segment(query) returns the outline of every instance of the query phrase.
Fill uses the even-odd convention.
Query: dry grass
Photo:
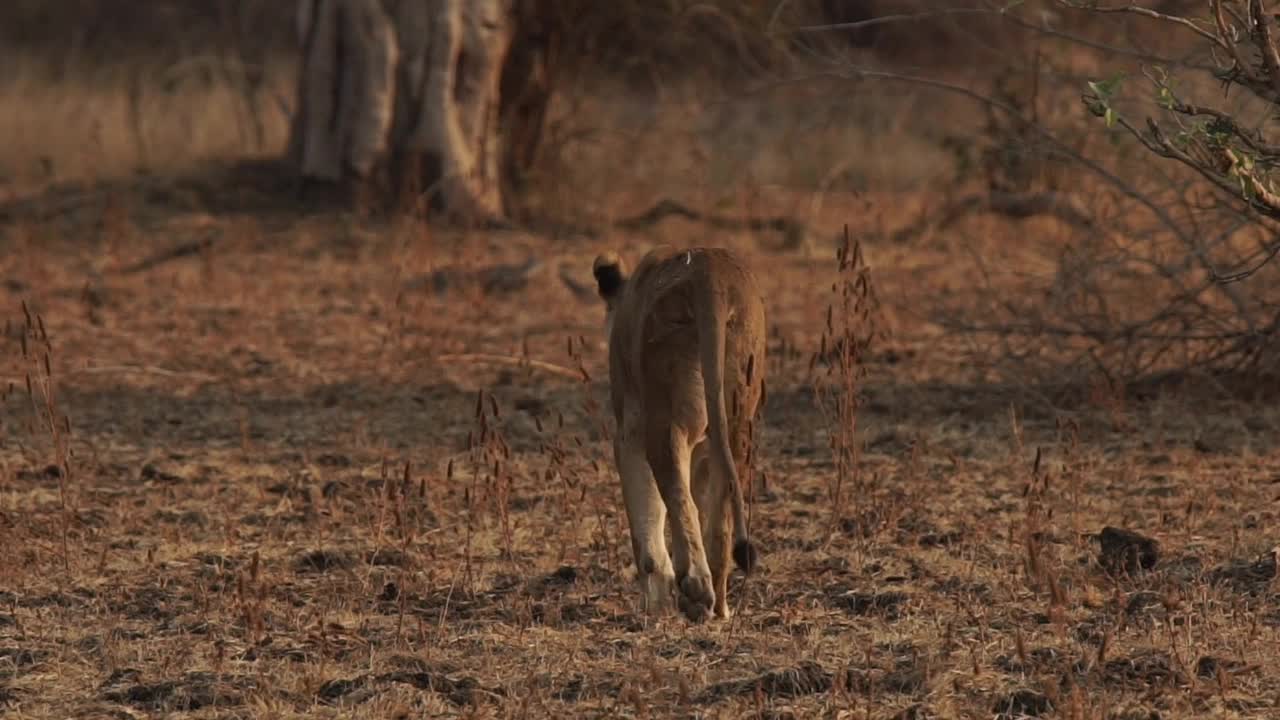
[[[40,244],[8,234],[0,272],[12,318],[6,352],[0,527],[4,534],[1,691],[9,710],[25,717],[190,711],[193,716],[370,715],[392,714],[613,716],[890,715],[919,705],[942,717],[985,717],[997,702],[1052,703],[1062,717],[1102,717],[1127,706],[1157,709],[1162,717],[1265,716],[1275,708],[1280,605],[1269,587],[1274,563],[1244,570],[1274,545],[1277,415],[1266,406],[1200,401],[1173,391],[1130,405],[1105,395],[1054,412],[1000,387],[970,384],[948,361],[946,340],[906,314],[911,294],[955,281],[919,247],[910,273],[868,250],[894,338],[871,355],[859,423],[864,441],[858,496],[834,524],[828,500],[835,473],[824,420],[811,389],[807,359],[781,350],[817,348],[834,262],[762,256],[775,338],[770,399],[759,434],[753,525],[769,555],[760,575],[734,585],[742,610],[732,623],[692,627],[673,617],[647,622],[634,611],[625,523],[608,455],[598,306],[578,299],[549,270],[505,295],[459,284],[438,295],[411,282],[448,258],[461,266],[518,260],[535,251],[585,277],[595,247],[557,247],[526,237],[462,237],[410,225],[376,226],[335,215],[269,230],[249,216],[212,219],[225,236],[205,254],[133,276],[116,275],[102,259],[106,242],[47,229]],[[18,338],[22,297],[49,331],[55,407],[70,418],[69,473],[27,395]],[[1087,534],[1109,524],[1136,528],[1162,541],[1161,562],[1140,577],[1111,580],[1096,564]],[[461,352],[527,357],[585,371],[586,382],[535,369],[432,359]],[[171,226],[137,227],[121,264],[181,238],[177,217]],[[741,239],[673,231],[669,239],[752,247]]]
[[[54,181],[112,179],[143,170],[164,175],[193,171],[216,159],[273,152],[284,143],[292,94],[292,67],[287,63],[270,69],[268,82],[257,95],[257,121],[243,93],[225,73],[232,65],[220,58],[205,56],[163,66],[141,62],[79,66],[55,72],[40,58],[6,55],[6,71],[0,85],[0,169],[0,198]]]
[[[757,427],[752,530],[764,551],[762,572],[731,588],[739,614],[728,623],[691,626],[676,616],[647,620],[635,611],[629,540],[609,451],[601,307],[559,280],[559,270],[588,283],[590,259],[604,244],[559,244],[518,234],[466,234],[336,212],[298,214],[240,176],[153,177],[49,194],[10,216],[0,236],[0,304],[8,321],[0,355],[0,703],[14,717],[985,717],[1019,713],[1066,718],[1273,717],[1280,696],[1280,596],[1274,588],[1280,417],[1267,387],[1240,397],[1189,383],[1146,389],[1141,395],[1104,385],[1059,393],[995,383],[961,353],[972,340],[944,332],[925,315],[922,297],[975,309],[979,294],[960,259],[981,251],[1000,258],[1010,289],[1019,272],[1042,272],[1070,234],[1053,220],[973,220],[964,244],[938,237],[885,243],[890,230],[910,224],[939,182],[931,141],[908,120],[928,100],[908,94],[865,109],[867,126],[900,133],[901,164],[859,163],[849,181],[818,183],[833,173],[835,151],[870,141],[725,110],[729,132],[672,140],[673,114],[624,137],[631,162],[615,167],[616,141],[568,154],[586,178],[569,178],[547,202],[566,207],[576,192],[605,214],[638,208],[656,193],[690,196],[734,211],[816,208],[813,257],[767,252],[768,243],[668,220],[650,235],[616,235],[606,240],[633,257],[654,240],[732,246],[750,254],[763,270],[771,324],[769,402]],[[825,413],[811,360],[828,331],[826,309],[841,285],[832,240],[845,222],[855,230],[877,292],[885,334],[863,358],[858,407]],[[63,152],[71,159],[87,142],[80,125],[34,122],[59,105],[7,101],[0,122],[31,129],[3,161]],[[1160,541],[1158,562],[1112,575],[1097,562],[1105,525],[1131,528]],[[119,162],[57,162],[53,179],[125,176],[137,156],[118,123],[101,151]],[[215,239],[200,252],[133,274],[121,270],[184,241]],[[203,146],[212,155],[222,146],[197,143],[186,156],[157,124],[153,154],[189,168]],[[791,151],[746,155],[753,133],[793,129]],[[184,110],[211,138],[239,138],[231,116]],[[500,263],[520,265],[531,253],[546,260],[518,282],[484,284]],[[67,87],[41,92],[66,103],[66,119],[98,100]],[[856,435],[828,420],[856,410]],[[831,445],[857,462],[850,482]],[[544,365],[492,361],[492,357],[537,359]]]

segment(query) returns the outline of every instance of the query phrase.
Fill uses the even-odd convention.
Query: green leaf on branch
[[[1115,125],[1117,115],[1111,105],[1110,99],[1115,95],[1124,79],[1123,73],[1118,73],[1105,80],[1088,81],[1087,86],[1094,94],[1085,96],[1083,99],[1089,112],[1094,115],[1103,118],[1106,125],[1109,129]]]
[[[1098,98],[1104,101],[1108,100],[1116,94],[1125,78],[1124,73],[1117,73],[1106,80],[1090,81],[1086,84],[1093,91]]]

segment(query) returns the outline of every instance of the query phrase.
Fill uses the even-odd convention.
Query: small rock
[[[394,602],[398,600],[400,596],[400,590],[398,585],[394,582],[386,582],[383,587],[377,599],[382,602]]]
[[[577,580],[578,574],[575,567],[566,565],[558,568],[547,580],[556,584],[572,584]]]
[[[1195,672],[1197,676],[1203,679],[1211,679],[1215,678],[1221,665],[1217,658],[1210,656],[1203,656],[1198,659],[1196,665]]]
[[[1159,545],[1157,541],[1129,530],[1107,526],[1097,535],[1101,546],[1099,561],[1103,568],[1112,573],[1135,573],[1140,570],[1148,570],[1156,565],[1159,554]]]
[[[1198,659],[1195,669],[1195,674],[1200,678],[1208,680],[1216,679],[1217,675],[1220,670],[1228,674],[1239,671],[1245,667],[1245,664],[1239,661],[1219,659],[1213,656],[1203,656]]]

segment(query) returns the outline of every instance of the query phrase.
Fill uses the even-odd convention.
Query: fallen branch
[[[201,380],[209,382],[221,380],[219,376],[197,371],[176,371],[156,366],[140,365],[112,365],[108,366],[97,366],[74,368],[61,372],[55,372],[54,377],[64,376],[110,374],[144,374],[194,380]],[[24,380],[25,376],[0,376],[5,382],[20,382]]]
[[[784,237],[781,248],[790,250],[802,247],[808,231],[805,223],[793,217],[779,216],[760,218],[738,218],[700,211],[668,198],[663,198],[641,213],[612,221],[597,221],[587,225],[579,225],[550,221],[532,224],[527,230],[555,236],[580,236],[590,239],[598,239],[610,229],[637,231],[652,227],[668,217],[677,216],[693,222],[703,223],[719,229],[734,231],[769,232],[776,231]]]
[[[199,239],[180,244],[144,259],[119,271],[122,274],[133,274],[148,270],[171,261],[195,255],[209,249],[222,234],[220,230],[214,230]]]
[[[776,231],[783,234],[787,247],[798,247],[802,241],[805,233],[805,227],[801,222],[793,218],[782,216],[767,218],[734,218],[722,215],[702,212],[665,197],[644,212],[634,216],[614,221],[613,227],[629,230],[637,230],[651,226],[670,216],[678,216],[692,221],[701,222],[721,229],[761,231]]]
[[[584,372],[544,361],[526,358],[478,353],[470,353],[466,354],[451,354],[435,356],[437,360],[444,362],[477,363],[488,363],[538,369],[553,374],[577,380],[584,380]]]

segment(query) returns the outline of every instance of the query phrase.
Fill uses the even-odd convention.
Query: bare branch
[[[447,354],[436,356],[435,359],[443,363],[480,364],[486,363],[513,366],[521,368],[537,369],[555,375],[575,380],[582,380],[583,376],[581,371],[548,362],[526,357],[518,357],[478,353],[468,354]]]
[[[1149,140],[1126,120],[1118,119],[1121,124],[1148,147],[1158,154],[1179,161],[1222,189],[1240,198],[1257,210],[1269,216],[1280,218],[1280,195],[1273,192],[1242,162],[1239,154],[1229,148],[1218,148],[1224,170],[1215,170],[1198,161],[1173,143],[1153,119],[1148,118],[1147,123],[1150,134]],[[1243,184],[1232,182],[1231,177],[1238,178]]]
[[[1249,0],[1249,8],[1254,28],[1254,41],[1260,50],[1265,68],[1277,97],[1280,97],[1280,55],[1273,41],[1270,25],[1270,15],[1266,11],[1262,0]]]
[[[1190,104],[1174,99],[1170,105],[1170,110],[1189,116],[1210,117],[1221,128],[1239,139],[1253,151],[1269,160],[1280,161],[1280,145],[1268,144],[1258,133],[1242,128],[1229,114],[1210,107]]]
[[[923,12],[889,15],[884,15],[860,21],[819,25],[799,26],[793,29],[796,32],[823,32],[858,29],[875,26],[896,23],[930,19],[938,17],[963,15],[972,16],[989,16],[1006,14],[1007,10],[986,8],[942,8]]]
[[[1077,4],[1071,0],[1056,0],[1060,6],[1078,10],[1083,9],[1093,12],[1108,14],[1130,14],[1149,18],[1182,26],[1202,37],[1225,49],[1231,49],[1228,45],[1225,34],[1221,36],[1199,26],[1192,19],[1176,15],[1167,14],[1148,8],[1132,5],[1106,7],[1084,6]],[[1216,5],[1221,0],[1214,0]]]
[[[1234,38],[1234,34],[1226,20],[1222,0],[1211,0],[1211,6],[1219,37],[1214,39],[1231,54],[1234,60],[1236,71],[1244,74],[1253,79],[1250,65],[1241,53]]]
[[[1225,170],[1218,171],[1203,164],[1175,145],[1152,118],[1147,119],[1149,134],[1144,134],[1123,117],[1117,115],[1116,122],[1155,154],[1175,160],[1190,168],[1221,190],[1244,201],[1252,210],[1268,217],[1280,219],[1280,195],[1272,191],[1248,169],[1244,167],[1238,154],[1228,148],[1219,149]],[[1215,283],[1225,286],[1249,278],[1280,253],[1280,243],[1275,243],[1264,251],[1261,259],[1245,269],[1227,273],[1219,272],[1204,256],[1198,245],[1194,247]],[[1233,176],[1240,179],[1240,184],[1230,181]],[[1239,299],[1231,295],[1233,301],[1240,305]],[[1190,106],[1182,106],[1189,110],[1194,109]]]
[[[1191,63],[1184,59],[1166,57],[1136,49],[1131,49],[1101,42],[1084,36],[1049,27],[1047,24],[1031,22],[1013,13],[1004,13],[1000,16],[1004,21],[1030,31],[1075,45],[1086,47],[1109,54],[1129,57],[1163,65],[1176,65],[1204,71],[1213,71],[1217,68]]]

